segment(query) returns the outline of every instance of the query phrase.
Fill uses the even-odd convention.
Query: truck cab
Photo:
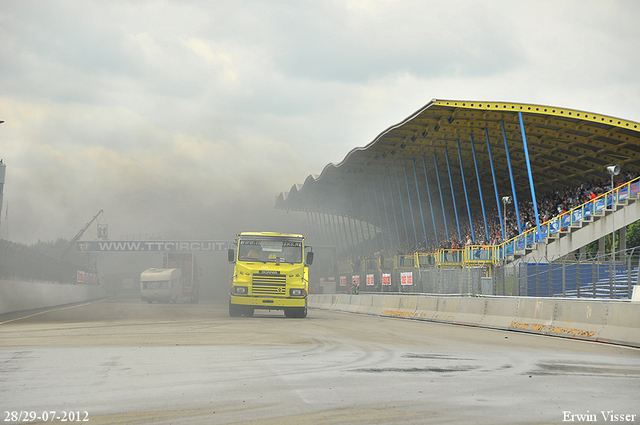
[[[229,247],[228,258],[233,267],[232,271],[229,306],[229,315],[233,317],[242,316],[252,316],[255,309],[274,310],[282,310],[287,317],[303,318],[307,316],[308,274],[308,266],[313,262],[313,252],[306,250],[311,248],[305,246],[305,237],[297,234],[287,234],[272,232],[244,232],[237,235],[234,245],[236,249]]]

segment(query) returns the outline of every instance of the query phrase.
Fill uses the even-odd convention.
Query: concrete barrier
[[[640,303],[626,301],[520,297],[474,297],[384,294],[368,294],[364,296],[354,295],[342,295],[339,301],[330,305],[328,309],[365,314],[416,319],[446,323],[470,325],[491,328],[619,344],[640,347]]]
[[[458,314],[460,307],[460,297],[437,297],[437,301],[436,311],[433,318],[438,321],[445,322],[456,323],[456,318]]]
[[[631,345],[639,346],[640,336],[640,316],[638,312],[640,308],[640,303],[619,302],[608,304],[607,319],[606,324],[602,330],[597,336],[598,341],[629,345],[626,342],[633,341],[637,342]]]
[[[361,299],[360,305],[356,311],[357,313],[364,314],[368,314],[371,309],[373,303],[374,297],[373,295],[369,294],[364,294],[359,296]]]
[[[380,314],[386,316],[419,318],[420,316],[417,312],[417,303],[418,297],[412,296],[392,296],[386,297],[385,295],[385,302],[383,308]]]
[[[495,298],[491,298],[480,298],[484,301],[485,309],[485,313],[480,322],[482,326],[501,329],[507,328],[514,320],[517,314],[519,303],[519,298],[505,298],[507,297]]]
[[[459,299],[458,312],[455,318],[455,322],[466,324],[481,324],[486,312],[486,304],[489,299],[483,298],[460,297]]]
[[[417,307],[416,311],[419,311],[421,315],[420,319],[427,320],[434,320],[437,313],[437,309],[439,300],[437,297],[433,297],[419,296],[417,299]]]
[[[102,298],[105,294],[103,288],[97,285],[90,285],[26,282],[16,281],[0,280],[0,314],[11,312],[44,308]]]

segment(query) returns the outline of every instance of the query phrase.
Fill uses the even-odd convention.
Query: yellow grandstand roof
[[[447,163],[447,155],[456,198],[462,189],[458,142],[469,196],[471,200],[478,197],[477,183],[472,146],[473,140],[483,195],[495,199],[487,137],[489,141],[499,196],[511,194],[511,187],[504,138],[506,137],[517,194],[527,197],[529,193],[529,183],[518,112],[522,114],[534,181],[537,194],[599,178],[608,183],[609,177],[605,169],[608,165],[619,164],[624,172],[640,172],[640,124],[600,114],[550,106],[500,102],[445,100],[435,99],[401,122],[388,128],[366,146],[352,149],[340,163],[327,165],[319,176],[309,176],[302,185],[294,185],[289,192],[283,192],[276,199],[276,209],[345,212],[341,200],[347,199],[360,189],[390,177],[424,190],[424,178],[415,178],[426,169],[431,187],[440,178],[443,192],[450,191]],[[396,184],[390,182],[388,188]]]

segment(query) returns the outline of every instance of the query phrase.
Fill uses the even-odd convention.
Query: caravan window
[[[143,289],[168,289],[169,287],[170,282],[168,281],[146,281],[148,282],[143,282]]]

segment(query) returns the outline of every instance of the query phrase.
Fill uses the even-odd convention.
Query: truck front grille
[[[252,280],[252,293],[258,295],[267,295],[286,296],[286,275],[272,275],[254,274]]]

